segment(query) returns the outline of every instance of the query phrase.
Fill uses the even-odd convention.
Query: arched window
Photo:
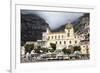
[[[52,38],[53,40],[53,35]]]
[[[50,38],[50,36],[48,36],[48,41]]]
[[[70,33],[68,33],[67,36],[70,37]]]
[[[56,40],[56,35],[55,38]]]
[[[76,36],[75,37],[76,39]]]
[[[61,45],[61,40],[60,43]]]
[[[60,35],[58,37],[60,40]]]
[[[70,30],[67,31],[70,33]]]
[[[56,43],[57,45],[57,40]]]
[[[64,44],[66,44],[66,41],[64,41]]]
[[[84,48],[86,47],[84,46],[83,46]]]
[[[68,42],[71,44],[71,41]]]
[[[75,41],[75,45],[77,42],[78,41]]]
[[[62,34],[62,38],[63,40],[63,36]]]

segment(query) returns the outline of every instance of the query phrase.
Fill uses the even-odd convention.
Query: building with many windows
[[[63,32],[51,32],[49,28],[47,28],[46,32],[43,32],[42,38],[43,42],[44,40],[45,42],[46,47],[50,48],[50,43],[52,43],[56,44],[56,48],[59,49],[68,48],[70,45],[74,46],[78,46],[80,42],[79,36],[78,35],[74,33],[74,29],[72,24],[70,23],[68,23],[68,25],[67,23]]]

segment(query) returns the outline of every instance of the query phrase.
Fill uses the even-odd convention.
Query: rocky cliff
[[[27,41],[37,41],[37,39],[40,40],[38,39],[42,39],[42,32],[45,32],[47,27],[49,27],[49,26],[45,21],[45,20],[36,15],[32,14],[21,14],[21,45],[22,45]]]

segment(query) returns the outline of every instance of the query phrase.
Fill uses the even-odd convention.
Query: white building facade
[[[50,48],[50,43],[52,43],[56,44],[56,49],[61,49],[66,48],[67,50],[68,46],[72,45],[73,46],[78,46],[80,42],[79,36],[78,35],[74,33],[73,25],[70,23],[68,23],[68,25],[67,23],[63,32],[51,32],[49,28],[47,28],[46,32],[44,32],[42,36],[44,38],[42,40],[46,42],[46,44],[45,42],[46,47]]]

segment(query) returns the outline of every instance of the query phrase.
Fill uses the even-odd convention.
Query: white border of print
[[[34,72],[48,70],[54,70],[59,69],[57,70],[62,69],[73,68],[86,67],[90,67],[88,66],[92,67],[96,65],[95,58],[96,51],[94,50],[96,50],[95,45],[95,31],[94,33],[95,29],[95,21],[94,23],[95,15],[94,17],[95,13],[95,9],[92,7],[83,6],[75,5],[52,5],[48,4],[50,5],[40,4],[41,5],[37,4],[18,4],[12,3],[12,7],[13,6],[11,10],[11,71],[12,73],[27,72],[25,71],[30,72],[28,71]],[[20,11],[21,9],[34,10],[41,10],[56,11],[63,11],[78,12],[89,12],[90,14],[90,36],[91,34],[90,39],[90,60],[86,60],[72,61],[61,61],[57,62],[59,61],[53,62],[45,62],[29,63],[20,63],[20,24],[21,26],[20,21]]]

